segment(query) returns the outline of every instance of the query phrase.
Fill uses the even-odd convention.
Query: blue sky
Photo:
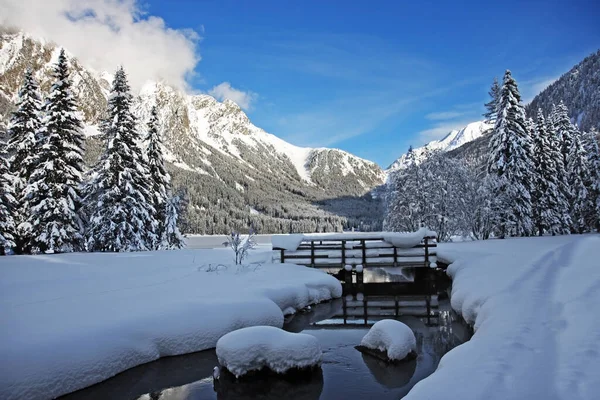
[[[491,81],[509,67],[519,83],[524,99],[529,100],[540,90],[586,56],[600,48],[600,6],[597,1],[507,0],[495,3],[484,1],[305,1],[179,0],[150,0],[145,3],[145,11],[164,19],[168,27],[195,29],[202,38],[197,47],[201,58],[190,81],[195,90],[206,92],[223,81],[244,93],[247,112],[256,125],[296,145],[337,147],[374,161],[385,167],[412,145],[418,146],[480,117]]]

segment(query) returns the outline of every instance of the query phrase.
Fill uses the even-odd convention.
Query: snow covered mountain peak
[[[417,164],[423,162],[431,152],[436,151],[446,152],[457,148],[482,136],[494,126],[485,121],[476,121],[469,124],[459,130],[453,130],[441,139],[432,141],[421,147],[412,149]],[[392,171],[405,168],[409,165],[408,153],[405,153],[388,167],[387,171]]]
[[[335,186],[335,194],[344,194],[360,195],[383,183],[383,172],[376,164],[339,150],[304,148],[293,145],[255,126],[241,108],[231,100],[220,101],[207,94],[187,94],[161,81],[147,81],[138,93],[134,93],[134,112],[139,122],[139,129],[144,130],[153,106],[157,106],[163,141],[171,162],[176,166],[188,171],[194,171],[224,181],[224,174],[230,173],[215,165],[216,161],[210,158],[219,153],[219,165],[236,164],[243,169],[252,169],[268,175],[281,175],[313,187],[329,190]],[[39,40],[25,33],[0,30],[0,126],[5,125],[19,89],[24,71],[31,65],[44,93],[51,85],[52,64],[58,49],[56,45]],[[82,66],[73,55],[70,59],[72,77],[77,98],[87,126],[92,128],[98,124],[104,112],[113,74],[106,72],[97,72]],[[338,177],[346,182],[344,186],[339,183]],[[97,131],[86,127],[86,131]]]

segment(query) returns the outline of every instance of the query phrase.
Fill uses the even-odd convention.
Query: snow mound
[[[367,334],[363,338],[360,345],[373,350],[378,350],[387,354],[388,359],[393,360],[403,360],[412,352],[416,352],[416,339],[412,330],[406,325],[399,321],[389,319],[382,320],[374,324]]]
[[[422,240],[426,237],[433,237],[437,236],[437,233],[429,230],[428,228],[422,227],[418,231],[410,233],[390,233],[384,235],[384,241],[391,244],[396,247],[401,248],[411,248],[420,244]]]
[[[304,235],[300,234],[281,234],[277,235],[272,235],[272,248],[279,248],[291,251],[296,250],[304,239]]]
[[[292,333],[270,326],[256,326],[241,329],[228,333],[217,341],[216,352],[220,364],[237,377],[244,375],[251,371],[256,371],[266,368],[281,374],[295,368],[301,369],[319,366],[322,360],[322,352],[319,342],[314,336],[298,333]]]

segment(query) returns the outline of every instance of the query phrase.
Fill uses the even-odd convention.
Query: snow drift
[[[450,244],[441,244],[438,250],[438,257],[452,263],[447,272],[453,277],[452,307],[474,325],[475,333],[471,340],[447,353],[442,359],[436,372],[416,385],[405,399],[442,398],[481,399],[532,399],[587,400],[597,399],[600,392],[600,354],[597,347],[600,342],[600,314],[593,309],[600,301],[600,263],[597,258],[600,239],[598,235],[552,237],[497,240]]]
[[[308,305],[341,296],[341,285],[336,279],[320,271],[289,264],[255,264],[244,267],[218,265],[231,260],[232,252],[225,250],[183,251],[109,254],[81,254],[3,257],[0,272],[0,314],[3,320],[0,335],[0,399],[42,399],[53,398],[99,382],[129,368],[166,356],[188,353],[214,347],[221,336],[234,330],[255,325],[283,326],[283,313],[291,313]],[[251,255],[250,261],[261,261],[270,257],[270,252]]]

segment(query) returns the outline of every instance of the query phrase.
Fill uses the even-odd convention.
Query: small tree
[[[162,241],[161,248],[168,250],[180,249],[185,247],[185,242],[183,237],[180,232],[179,228],[177,226],[179,202],[178,197],[170,197],[165,204],[165,220],[162,232]]]
[[[497,111],[500,94],[501,89],[497,78],[495,77],[492,85],[488,93],[491,98],[489,102],[485,104],[486,111],[483,115],[488,123],[495,123],[497,116]]]
[[[237,265],[241,264],[246,257],[249,251],[250,250],[256,247],[255,233],[253,229],[250,229],[249,234],[245,238],[238,232],[232,232],[227,238],[223,245],[230,248],[234,251],[235,257],[235,264]]]

